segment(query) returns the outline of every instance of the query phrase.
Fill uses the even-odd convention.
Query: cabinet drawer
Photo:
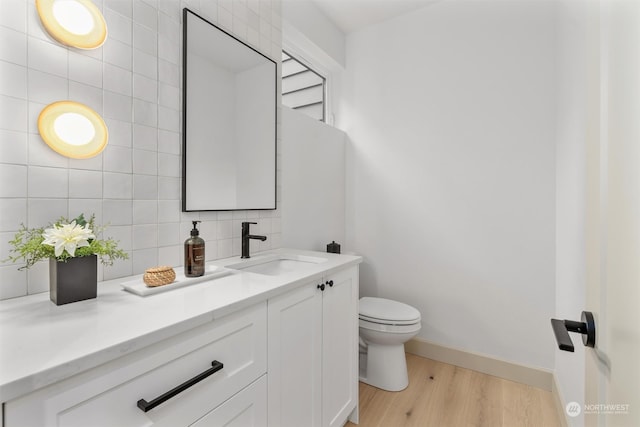
[[[252,384],[212,411],[190,426],[192,427],[261,427],[267,425],[267,376],[265,375]]]
[[[52,426],[70,427],[103,426],[166,426],[177,427],[190,425],[266,372],[266,304],[261,304],[230,315],[134,353],[73,378],[7,403],[5,407],[5,427]],[[136,404],[141,399],[152,400],[209,369],[214,360],[221,362],[224,367],[149,411],[144,413]]]

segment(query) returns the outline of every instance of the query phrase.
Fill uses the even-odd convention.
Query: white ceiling
[[[312,0],[316,5],[346,34],[376,23],[381,22],[412,11],[433,3],[440,0]]]

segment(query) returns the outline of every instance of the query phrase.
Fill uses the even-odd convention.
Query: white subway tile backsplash
[[[180,231],[180,227],[179,223],[159,223],[158,226],[158,247],[177,245],[181,243],[179,231]]]
[[[103,12],[105,20],[108,24],[108,36],[109,38],[107,44],[114,40],[117,40],[128,45],[132,45],[132,36],[133,28],[131,19],[106,7]]]
[[[98,113],[102,115],[103,109],[103,93],[102,89],[88,85],[72,81],[69,81],[69,94],[68,99],[70,99],[88,106]]]
[[[38,262],[27,271],[27,279],[28,293],[33,294],[48,291],[49,289],[49,260]]]
[[[30,133],[28,136],[28,155],[30,165],[41,166],[64,168],[68,167],[69,163],[69,159],[57,153],[46,144],[39,135]]]
[[[158,99],[158,85],[157,80],[148,78],[139,74],[134,74],[133,82],[134,92],[134,97],[140,99],[153,103],[156,103]]]
[[[181,87],[180,76],[180,70],[179,66],[168,61],[160,59],[158,61],[158,77],[160,82],[166,83],[171,85],[175,87]]]
[[[27,219],[27,198],[0,198],[0,212],[2,212],[2,216],[0,216],[0,232],[13,231],[18,230],[21,224],[25,224]]]
[[[0,95],[0,129],[23,132],[27,131],[28,104],[26,100]]]
[[[133,225],[133,247],[134,251],[141,249],[154,248],[154,250],[158,246],[157,242],[158,224],[146,224],[144,225]]]
[[[158,203],[158,223],[176,222],[180,221],[180,200],[159,200]]]
[[[97,225],[103,225],[103,199],[71,199],[69,199],[68,210],[68,215],[70,219],[76,218],[83,213],[86,219],[90,218],[93,215],[95,215],[95,220]]]
[[[129,259],[123,260],[116,260],[112,266],[104,266],[103,276],[104,274],[104,280],[109,280],[133,275],[133,266],[132,253],[128,252]]]
[[[57,101],[68,99],[68,79],[31,69],[28,72],[28,84],[29,100],[45,104],[50,104]]]
[[[158,109],[157,104],[134,98],[133,100],[134,116],[134,123],[155,127],[158,125]]]
[[[151,151],[157,151],[158,147],[158,129],[154,127],[147,126],[138,124],[134,124],[133,128],[134,142],[134,148],[139,149]]]
[[[0,94],[23,99],[27,99],[27,78],[26,67],[3,61],[0,61],[0,76],[3,76],[0,80]]]
[[[159,91],[159,105],[176,110],[181,110],[181,104],[180,89],[174,86],[161,82],[158,87]]]
[[[28,149],[27,134],[23,132],[19,132],[4,130],[0,129],[0,163],[23,164],[27,164],[27,155]]]
[[[103,175],[103,197],[106,199],[132,199],[132,174],[116,173],[111,173],[105,172]]]
[[[41,227],[46,226],[56,221],[62,217],[68,217],[68,203],[67,199],[56,199],[30,198],[28,201],[28,221],[27,226],[31,228],[34,227]]]
[[[105,224],[116,225],[132,225],[132,217],[133,205],[132,200],[103,200],[103,220]]]
[[[0,26],[0,60],[2,60],[24,66],[27,66],[27,37],[25,33],[13,30],[12,29]]]
[[[142,1],[133,1],[133,14],[134,22],[142,25],[152,30],[157,31],[158,27],[158,12],[156,8]]]
[[[69,198],[96,199],[102,199],[103,193],[103,175],[101,171],[81,170],[69,169]]]
[[[176,200],[180,199],[180,178],[174,177],[170,177],[158,176],[158,200]]]
[[[113,11],[117,12],[122,15],[130,19],[133,17],[133,10],[132,6],[134,1],[120,0],[103,0],[104,7]]]
[[[86,159],[68,159],[68,163],[69,167],[73,169],[94,170],[102,170],[102,153],[94,157]]]
[[[127,251],[132,249],[132,226],[120,226],[110,225],[104,230],[103,234],[104,238],[111,238],[118,242],[118,247],[123,250]]]
[[[127,147],[123,147],[115,145],[108,145],[103,152],[103,170],[109,172],[132,173],[132,149]]]
[[[25,33],[26,33],[27,9],[27,3],[23,0],[2,0],[2,7],[0,15],[0,25]]]
[[[12,197],[23,198],[27,197],[27,166],[22,165],[0,164],[0,197]]]
[[[132,92],[132,72],[116,66],[105,63],[103,70],[103,85],[105,90],[107,90],[124,95],[131,96]]]
[[[153,151],[139,150],[133,149],[133,172],[136,174],[157,175],[158,171],[158,154]]]
[[[138,224],[158,224],[158,202],[155,200],[134,200],[133,205],[133,222],[134,226]]]
[[[153,31],[150,29],[138,23],[134,22],[133,27],[133,47],[156,57],[157,53],[157,32]]]
[[[131,260],[117,261],[113,267],[99,268],[99,279],[111,279],[139,273],[159,263],[174,265],[182,264],[182,243],[189,235],[192,220],[202,220],[201,233],[207,242],[206,259],[211,260],[240,252],[239,223],[245,218],[262,220],[259,211],[223,212],[181,212],[181,94],[182,6],[187,7],[245,40],[268,55],[278,57],[280,22],[269,22],[279,16],[278,0],[96,0],[109,25],[109,37],[102,48],[86,51],[66,47],[51,38],[43,29],[32,0],[0,0],[0,180],[0,241],[5,233],[8,241],[22,221],[31,227],[47,225],[59,218],[94,213],[100,224],[111,224],[106,231],[120,241],[120,247],[130,252]],[[69,159],[52,151],[38,135],[37,122],[39,114],[49,102],[70,99],[86,104],[103,115],[109,131],[109,144],[103,153],[88,159]],[[26,274],[0,267],[0,283],[17,283],[13,291],[0,292],[0,299],[48,290],[48,263],[42,263]],[[269,245],[279,243],[280,217],[268,216],[270,224]],[[260,33],[261,21],[272,26],[267,38]],[[254,251],[260,249],[259,243],[252,241]],[[0,243],[0,253],[7,248]]]
[[[104,59],[105,63],[114,65],[126,70],[131,71],[133,62],[132,55],[133,50],[131,45],[117,40],[110,40],[103,46],[104,52]]]
[[[182,247],[178,245],[170,246],[160,247],[158,250],[158,265],[166,265],[175,267],[183,265],[183,256]]]
[[[179,155],[175,155],[163,153],[158,153],[158,176],[180,177],[181,163],[181,158]]]
[[[218,220],[216,233],[217,239],[230,239],[233,235],[232,231],[233,221],[231,220]]]
[[[104,118],[110,118],[127,122],[131,122],[132,114],[132,97],[108,91],[104,91]]]
[[[155,56],[134,48],[133,55],[133,71],[136,73],[152,79],[158,79],[158,58]]]
[[[98,60],[78,53],[73,51],[69,51],[69,79],[78,82],[100,88],[102,87],[102,63]]]
[[[27,294],[27,272],[23,270],[18,270],[18,267],[14,265],[10,265],[6,266],[0,266],[0,276],[2,279],[2,286],[0,286],[0,300],[23,296]]]
[[[131,122],[122,121],[111,119],[106,118],[105,120],[109,133],[109,144],[111,144],[126,147],[132,147],[132,126]]]
[[[59,45],[32,37],[28,37],[28,66],[30,68],[49,73],[66,78],[68,66],[68,50]]]
[[[158,125],[160,129],[168,130],[175,132],[181,132],[181,116],[180,112],[174,109],[165,107],[160,105],[157,110],[158,110]]]
[[[165,36],[170,40],[176,43],[181,43],[182,39],[182,35],[180,23],[172,18],[168,15],[164,13],[160,12],[158,16],[159,28],[159,34]],[[215,0],[205,2],[206,4],[210,4],[215,3]]]
[[[175,155],[180,155],[182,147],[181,135],[180,133],[163,130],[158,131],[158,151],[162,153],[174,154]]]
[[[158,57],[174,64],[179,65],[180,63],[180,48],[181,46],[179,42],[172,40],[168,37],[161,34],[158,38]]]
[[[158,177],[151,175],[140,175],[136,174],[134,177],[134,185],[133,196],[134,200],[158,200]]]
[[[31,198],[68,198],[68,170],[63,168],[54,168],[34,166],[28,166],[28,196]]]

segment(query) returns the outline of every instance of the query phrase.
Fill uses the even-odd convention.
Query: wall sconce
[[[40,135],[47,145],[60,154],[75,159],[84,159],[96,156],[104,150],[108,141],[108,130],[101,116],[86,105],[71,101],[59,101],[49,105],[42,110],[38,119],[38,127]]]
[[[66,45],[82,49],[92,49],[100,47],[106,41],[107,31],[106,23],[99,9],[89,0],[36,0],[36,7],[40,18],[45,28],[50,35],[59,42]]]

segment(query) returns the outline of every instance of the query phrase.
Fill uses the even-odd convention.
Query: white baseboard
[[[420,339],[414,338],[405,344],[405,348],[406,352],[434,360],[473,370],[508,380],[525,384],[548,391],[552,391],[555,387],[553,373],[544,369],[525,366],[478,354],[443,346]]]

